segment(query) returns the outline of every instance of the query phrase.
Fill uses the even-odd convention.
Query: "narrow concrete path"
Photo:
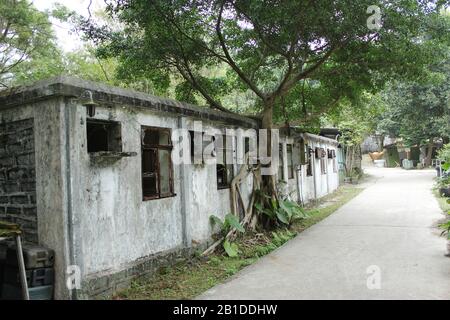
[[[305,231],[282,247],[241,271],[229,281],[211,289],[199,297],[199,299],[450,299],[450,258],[446,256],[446,240],[439,236],[439,230],[434,226],[444,217],[430,190],[433,183],[434,171],[429,170],[417,171],[408,171],[400,169],[381,169],[371,168],[367,171],[376,178],[363,192],[326,219]]]

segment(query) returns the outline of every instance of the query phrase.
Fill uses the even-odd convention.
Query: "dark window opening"
[[[294,173],[293,154],[293,146],[290,144],[288,144],[287,147],[287,161],[288,175],[288,179],[293,179],[294,177]]]
[[[244,157],[250,150],[250,138],[248,137],[244,137]]]
[[[307,167],[306,174],[308,176],[312,176],[313,174],[313,160],[311,155],[313,151],[312,150],[306,143],[305,145],[305,158]]]
[[[279,146],[279,155],[278,172],[278,180],[282,181],[283,179],[284,174],[283,165],[284,158],[283,157],[283,144],[280,143]]]
[[[215,137],[207,135],[205,132],[189,131],[190,139],[190,150],[191,164],[200,164],[204,163],[205,159],[211,156],[204,153],[205,148],[209,146],[213,142],[215,141]],[[196,143],[196,140],[199,140],[200,143]]]
[[[309,158],[308,154],[308,150],[307,145],[306,146],[304,140],[300,140],[299,146],[300,154],[300,164],[302,165],[306,165],[308,162],[308,158]]]
[[[88,153],[99,152],[109,152],[107,151],[122,152],[121,133],[121,128],[120,123],[111,121],[93,120],[89,119],[86,124],[87,130],[87,147]]]
[[[172,146],[170,129],[147,127],[142,127],[142,180],[143,200],[147,200],[174,196],[173,183],[173,167],[171,158]]]
[[[217,159],[216,170],[217,181],[217,185],[218,189],[222,189],[229,188],[231,184],[233,177],[233,163],[226,160],[228,156],[231,159],[230,155],[233,155],[233,150],[231,145],[231,148],[227,148],[227,137],[223,134],[222,147],[219,143],[220,139],[214,139],[216,145],[215,147],[217,156],[222,156],[221,163],[219,163],[219,159]],[[223,152],[219,152],[219,147]]]
[[[327,172],[327,159],[325,158],[320,158],[320,164],[321,170],[321,174],[326,174]]]

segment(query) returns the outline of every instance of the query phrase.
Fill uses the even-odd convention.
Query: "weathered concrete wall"
[[[211,239],[211,234],[218,230],[212,230],[209,218],[212,214],[222,219],[231,211],[231,199],[230,188],[218,189],[217,187],[216,164],[193,164],[185,166],[187,181],[187,185],[185,189],[187,194],[188,203],[186,214],[188,218],[188,231],[191,244],[202,243]],[[250,175],[242,185],[241,190],[245,206],[248,206],[250,199],[252,187],[252,176]],[[203,130],[215,130],[236,129],[232,125],[203,122]],[[237,165],[236,152],[236,140],[233,143],[233,177],[238,173],[240,166]],[[194,130],[193,119],[188,119],[185,127],[189,130]]]
[[[313,176],[306,176],[307,166],[303,164],[300,176],[302,178],[298,181],[298,185],[302,193],[301,197],[305,203],[309,202],[314,199],[318,199],[326,195],[331,193],[339,187],[339,167],[337,162],[337,158],[331,159],[326,158],[327,174],[322,174],[321,170],[320,159],[315,158],[313,153],[311,159],[313,162]],[[318,147],[321,148],[333,150],[338,154],[337,142],[328,140],[321,137],[315,137],[312,135],[305,136],[305,143],[314,150]],[[336,173],[333,169],[333,161],[336,162]]]
[[[66,288],[66,266],[70,264],[68,254],[67,205],[67,195],[63,173],[65,166],[65,157],[62,151],[65,145],[65,137],[62,131],[64,120],[64,108],[65,104],[63,98],[51,98],[43,101],[12,108],[0,108],[0,118],[2,123],[11,123],[18,122],[30,124],[33,129],[33,142],[27,140],[20,150],[26,151],[31,149],[31,145],[34,144],[34,155],[28,155],[28,165],[30,169],[34,166],[35,174],[35,183],[28,185],[29,198],[33,200],[35,204],[22,204],[23,215],[31,212],[38,237],[33,236],[33,242],[37,242],[42,245],[55,250],[55,298],[62,299],[70,298],[70,294]],[[22,180],[18,183],[24,193],[25,185]],[[25,236],[32,233],[25,228]],[[35,191],[35,200],[33,199]]]
[[[155,256],[164,256],[164,252],[199,245],[211,240],[212,231],[208,217],[213,214],[221,217],[230,212],[230,189],[218,190],[216,182],[216,165],[174,165],[174,197],[142,201],[141,150],[141,126],[149,126],[174,129],[180,128],[180,118],[145,110],[138,112],[125,106],[97,107],[95,119],[120,121],[122,128],[122,151],[137,152],[137,156],[123,158],[105,165],[93,163],[86,149],[86,108],[78,104],[74,104],[67,107],[70,111],[70,120],[68,130],[70,137],[70,158],[71,204],[73,215],[73,247],[76,264],[80,267],[84,282],[88,284],[89,295],[97,295],[111,291],[111,287],[120,285],[110,279],[118,279],[114,274],[135,268],[139,261],[153,261]],[[92,283],[92,279],[100,278],[107,279],[101,285]],[[223,128],[225,126],[204,123],[205,127]],[[178,152],[175,145],[174,152]]]
[[[38,223],[39,243],[55,250],[55,299],[68,299],[73,297],[66,286],[66,276],[67,266],[74,264],[70,250],[71,232],[69,223],[70,215],[68,208],[70,201],[70,182],[68,173],[70,168],[67,156],[68,137],[64,130],[67,119],[64,98],[60,97],[38,103],[33,105],[35,122],[36,163]]]
[[[36,183],[34,151],[34,118],[7,122],[0,122],[0,219],[19,224],[24,232],[24,241],[37,244],[38,243],[37,220],[36,195]]]
[[[293,138],[284,136],[280,136],[280,143],[282,146],[281,151],[282,149],[283,171],[283,176],[277,178],[279,182],[279,188],[282,189],[282,193],[287,196],[293,201],[299,201],[298,176],[299,173],[297,169],[300,164],[300,149],[298,145]],[[293,177],[289,178],[288,170],[287,147],[288,144],[292,146],[293,175]]]
[[[257,127],[257,122],[251,119],[230,115],[151,96],[78,80],[73,82],[64,77],[54,82],[45,82],[28,89],[20,90],[6,97],[0,96],[0,112],[2,123],[34,118],[34,138],[35,152],[37,227],[39,243],[56,250],[56,298],[84,298],[110,293],[115,289],[128,284],[132,278],[153,271],[162,264],[171,263],[184,256],[191,254],[193,250],[211,240],[212,229],[208,218],[213,214],[222,218],[230,211],[230,189],[217,189],[216,165],[174,165],[173,170],[174,197],[142,201],[142,191],[141,126],[151,126],[172,129],[183,128],[192,130],[193,119],[202,120],[205,128],[224,129]],[[86,89],[92,90],[95,99],[98,104],[95,119],[120,121],[122,152],[136,152],[136,156],[121,158],[105,163],[94,162],[87,151],[86,109],[77,98]],[[337,173],[333,172],[329,160],[328,175],[321,175],[319,162],[315,163],[314,176],[297,179],[305,175],[306,167],[302,166],[300,171],[294,170],[300,158],[300,150],[293,138],[288,138],[283,141],[284,158],[286,163],[286,143],[293,143],[294,179],[287,179],[286,186],[294,201],[298,200],[299,190],[303,190],[300,200],[323,196],[337,187]],[[69,265],[76,265],[81,272],[83,287],[81,292],[70,291],[65,287],[66,269]],[[249,176],[241,189],[246,207],[249,202],[253,178]],[[335,143],[320,138],[312,140],[310,146],[335,147]],[[234,175],[238,172],[239,166],[234,164]],[[287,162],[283,170],[287,178]],[[175,144],[174,153],[179,152]],[[35,101],[32,105],[26,102]]]
[[[108,164],[100,164],[92,162],[87,151],[86,128],[86,109],[79,104],[69,105],[71,121],[69,129],[71,140],[70,146],[73,224],[75,258],[84,279],[96,277],[101,273],[113,274],[127,268],[131,262],[141,259],[156,253],[182,246],[182,222],[180,196],[180,183],[179,168],[174,166],[174,190],[177,195],[173,197],[144,201],[142,199],[141,154],[141,126],[154,126],[174,129],[177,125],[177,119],[155,115],[150,112],[144,112],[137,114],[125,107],[97,108],[96,119],[121,121],[122,129],[122,150],[137,152],[137,156],[122,158]]]

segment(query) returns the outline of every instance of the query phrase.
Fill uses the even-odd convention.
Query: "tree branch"
[[[175,66],[184,79],[190,83],[192,87],[193,87],[197,90],[198,90],[211,106],[211,107],[227,113],[232,113],[231,111],[225,108],[218,102],[208,94],[206,90],[199,84],[189,67],[184,63],[186,70],[183,70],[179,64],[176,64]]]
[[[264,93],[260,91],[260,89],[246,76],[244,72],[240,69],[232,58],[226,46],[224,37],[221,30],[222,15],[224,7],[224,2],[222,2],[219,11],[216,26],[216,33],[218,37],[221,47],[225,55],[228,64],[238,75],[247,86],[258,96],[262,99],[267,99]]]

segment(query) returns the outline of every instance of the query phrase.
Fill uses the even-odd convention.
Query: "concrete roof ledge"
[[[337,146],[339,143],[338,141],[333,139],[317,135],[309,133],[302,133],[303,137],[310,140],[321,142]]]
[[[50,79],[38,81],[32,85],[13,88],[6,90],[0,92],[0,110],[14,107],[47,99],[53,97],[70,97],[77,98],[81,96],[85,90],[90,90],[93,94],[94,101],[100,104],[121,105],[127,105],[132,107],[149,109],[157,112],[170,113],[182,116],[188,116],[198,118],[203,120],[220,121],[246,127],[256,128],[258,124],[257,120],[237,114],[229,113],[198,106],[166,98],[163,98],[144,93],[112,86],[101,83],[79,79],[78,78],[62,75]]]

